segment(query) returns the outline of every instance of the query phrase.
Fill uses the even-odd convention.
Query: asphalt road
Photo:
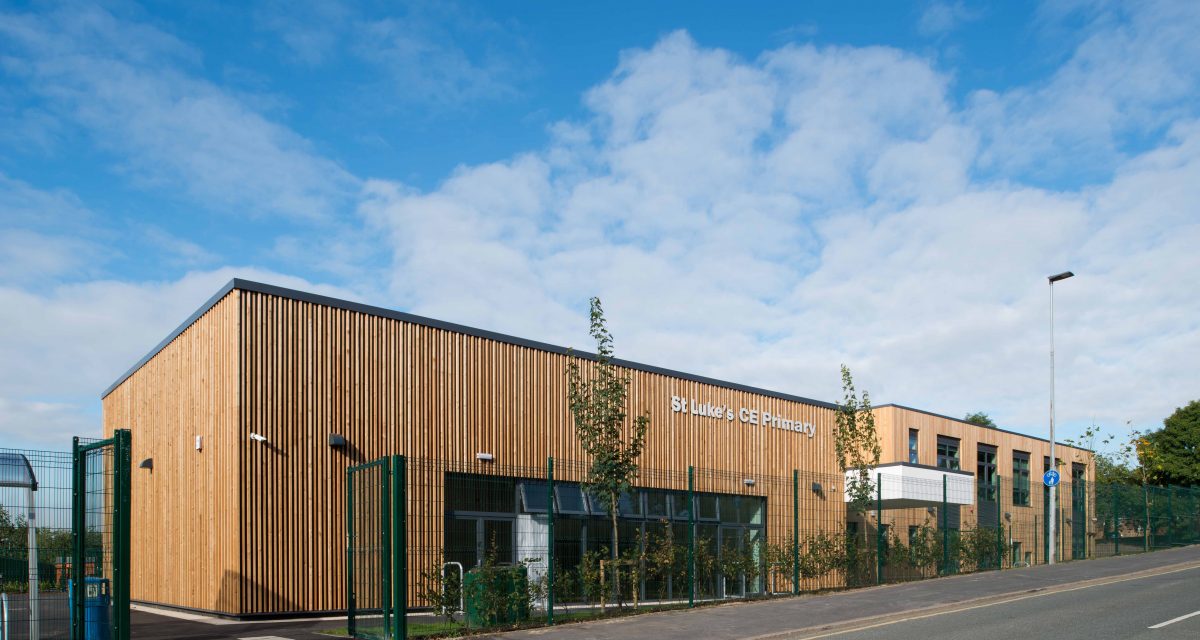
[[[799,634],[789,637],[797,640],[823,638],[842,640],[962,640],[966,638],[1044,638],[1056,640],[1098,640],[1107,638],[1169,640],[1200,639],[1200,566],[1184,570],[1099,585],[1071,587],[1062,591],[1021,595],[1005,601],[964,606],[943,612],[903,616],[898,619],[868,624],[866,629]]]
[[[926,640],[992,637],[1038,640],[1169,638],[1200,639],[1200,615],[1156,629],[1148,627],[1200,610],[1200,549],[1200,545],[1145,554],[967,575],[829,594],[742,603],[557,626],[485,636],[498,639],[617,640],[648,638],[655,640],[795,640],[826,637],[838,639],[877,638]],[[344,625],[342,620],[243,623],[211,619],[188,620],[142,611],[132,612],[133,638],[187,638],[194,639],[241,638],[316,639],[316,632]]]

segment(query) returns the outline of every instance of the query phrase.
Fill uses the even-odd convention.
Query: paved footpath
[[[834,630],[949,608],[972,602],[983,603],[1065,586],[1091,582],[1100,583],[1143,572],[1156,573],[1165,569],[1200,565],[1200,545],[1151,553],[994,572],[987,572],[830,594],[716,606],[687,611],[677,611],[497,634],[488,637],[515,640],[519,638],[552,638],[556,640],[611,640],[637,638],[660,640],[766,640],[805,636],[825,630]]]

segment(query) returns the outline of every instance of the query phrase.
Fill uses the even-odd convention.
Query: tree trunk
[[[1143,486],[1145,517],[1144,548],[1144,551],[1149,552],[1150,548],[1151,527],[1150,512],[1148,497],[1148,489],[1145,480],[1143,480]]]
[[[618,502],[619,496],[614,492],[610,492],[610,512],[612,531],[612,547],[611,556],[614,561],[613,565],[614,577],[613,582],[614,596],[613,601],[617,603],[619,607],[623,606],[622,594],[620,584],[619,551],[618,509],[619,505]]]

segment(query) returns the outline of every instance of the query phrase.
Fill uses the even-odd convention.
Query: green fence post
[[[127,428],[114,431],[116,443],[116,458],[114,466],[114,485],[117,490],[114,499],[115,510],[114,517],[114,580],[113,591],[115,610],[115,640],[130,640],[130,598],[131,578],[130,574],[131,536],[131,432]]]
[[[689,503],[694,507],[689,509],[688,532],[688,604],[689,608],[694,607],[696,578],[695,555],[695,530],[694,485],[694,467],[689,464],[688,471],[688,497]]]
[[[877,529],[876,537],[877,541],[876,581],[877,585],[882,584],[883,578],[884,554],[884,527],[882,519],[882,485],[881,474],[877,473],[876,485],[877,493],[876,515]]]
[[[943,575],[949,575],[949,539],[948,516],[947,483],[947,476],[943,472],[943,490],[942,513],[943,556],[942,571]]]
[[[354,559],[353,555],[354,539],[354,525],[353,516],[354,506],[353,473],[352,468],[347,468],[346,475],[346,575],[347,621],[347,630],[349,637],[356,637],[354,574]]]
[[[554,527],[555,521],[554,498],[554,486],[553,457],[547,457],[547,464],[548,504],[547,502],[548,519],[547,566],[547,625],[554,625],[554,545],[555,536]],[[617,508],[617,505],[611,505],[610,508]]]
[[[394,627],[397,637],[402,640],[407,638],[407,614],[409,573],[408,569],[407,524],[407,460],[405,456],[397,456],[393,466],[393,503],[392,507],[394,547],[392,552],[393,568],[393,610],[396,620]]]
[[[1090,541],[1091,536],[1088,535],[1090,529],[1091,515],[1089,511],[1090,504],[1089,497],[1089,491],[1086,478],[1081,478],[1084,516],[1083,521],[1083,536],[1082,536],[1084,551],[1084,559],[1088,559],[1093,557]]]
[[[1175,541],[1174,532],[1173,501],[1173,486],[1167,486],[1167,545],[1172,547]]]
[[[794,469],[793,472],[793,538],[792,542],[793,562],[793,595],[799,595],[799,580],[800,576],[799,557],[799,505],[798,490],[799,486],[798,477],[798,470]]]
[[[1036,542],[1037,538],[1041,533],[1041,526],[1039,526],[1039,517],[1035,512],[1034,517],[1034,533],[1035,535],[1033,547],[1034,551],[1033,564],[1039,564],[1041,561],[1040,557],[1037,551],[1043,548],[1043,545],[1037,545]]]
[[[393,566],[391,560],[392,543],[391,528],[391,501],[390,488],[392,476],[391,458],[387,458],[379,468],[379,483],[381,542],[379,565],[381,584],[380,604],[383,621],[383,634],[385,638],[395,638],[392,634],[392,619],[395,613],[392,609],[392,572]]]
[[[1002,480],[997,473],[996,480],[996,506],[997,528],[997,570],[1003,569],[1004,546],[1004,522],[1002,518],[1003,513],[1001,505],[1002,499]]]
[[[1120,555],[1120,528],[1118,492],[1118,485],[1114,484],[1110,486],[1113,493],[1113,523],[1114,555]]]
[[[74,640],[82,640],[84,619],[84,560],[85,522],[84,511],[86,507],[86,476],[84,467],[85,457],[80,450],[80,437],[73,437],[72,491],[72,565],[71,569],[72,581],[71,635]]]

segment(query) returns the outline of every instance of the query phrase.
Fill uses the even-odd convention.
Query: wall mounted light
[[[345,437],[339,434],[329,434],[328,439],[328,446],[335,448],[344,448],[348,445]]]
[[[267,438],[257,433],[251,432],[249,435],[250,439],[258,442],[267,443]]]
[[[814,493],[819,494],[822,492],[822,485],[818,482],[812,482],[811,488]]]
[[[746,486],[751,487],[755,485],[755,479],[751,478],[747,478],[743,481]]]
[[[198,452],[202,450],[202,436],[197,435],[195,438],[195,448]]]
[[[139,468],[142,468],[152,470],[153,468],[153,458],[146,458],[139,463]]]
[[[475,456],[478,461],[485,462],[490,462],[494,460],[493,454],[485,452],[477,452]]]
[[[1013,515],[1009,512],[1004,512],[1004,519],[1007,521],[1011,521]]]

